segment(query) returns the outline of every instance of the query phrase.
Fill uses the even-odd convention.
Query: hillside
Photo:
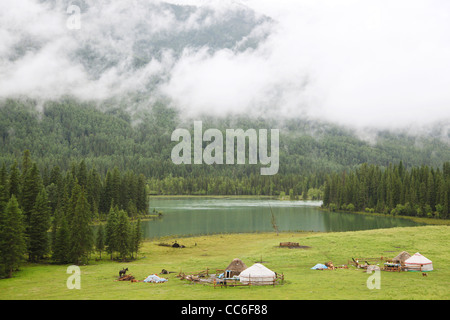
[[[183,118],[180,113],[161,104],[155,105],[147,111],[133,116],[119,108],[110,107],[103,111],[93,104],[82,103],[69,99],[37,105],[31,100],[17,100],[8,99],[0,103],[0,162],[5,162],[8,167],[17,159],[19,163],[23,150],[29,149],[33,157],[40,167],[57,165],[64,169],[68,169],[71,162],[77,162],[84,159],[89,166],[95,165],[100,171],[106,172],[108,168],[116,166],[121,170],[130,169],[147,176],[161,179],[168,176],[194,176],[199,177],[208,175],[240,177],[259,173],[259,165],[222,166],[218,165],[174,165],[170,157],[171,151],[176,142],[171,142],[171,133],[177,128],[192,129],[193,119]],[[209,127],[217,128],[223,131],[228,128],[280,129],[280,164],[279,175],[309,175],[327,172],[347,170],[365,162],[382,166],[402,160],[406,167],[426,165],[433,167],[441,167],[443,162],[450,159],[450,146],[441,140],[428,135],[416,136],[385,131],[377,132],[374,140],[369,142],[361,138],[350,129],[329,123],[309,120],[295,119],[284,121],[257,119],[243,117],[203,118],[203,130]]]

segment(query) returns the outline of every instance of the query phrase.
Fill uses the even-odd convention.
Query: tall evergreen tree
[[[26,252],[26,238],[24,217],[21,210],[20,210],[18,202],[14,194],[9,201],[3,213],[0,212],[0,265],[2,265],[5,272],[4,276],[11,278],[13,273],[18,268],[24,259],[24,255]]]
[[[117,167],[114,167],[112,174],[111,181],[112,187],[111,185],[112,193],[112,203],[119,206],[119,209],[124,209],[124,208],[121,203],[121,176],[120,172]]]
[[[133,229],[131,240],[131,250],[132,254],[136,253],[136,259],[140,248],[142,244],[142,236],[141,221],[139,217]]]
[[[110,170],[108,170],[106,174],[105,181],[104,179],[102,194],[100,204],[100,212],[105,213],[109,211],[112,205],[116,205],[117,204],[112,204],[113,194],[113,190],[112,175]]]
[[[76,264],[87,263],[88,258],[93,246],[93,234],[90,226],[91,216],[89,205],[84,190],[82,190],[77,200],[72,219],[70,222],[70,258],[72,262]]]
[[[77,182],[75,179],[72,189],[71,195],[69,199],[68,200],[67,205],[64,207],[68,223],[70,227],[72,225],[75,213],[75,209],[80,196],[83,191],[81,187]]]
[[[141,174],[141,175],[138,176],[137,187],[138,189],[136,199],[136,206],[139,213],[147,214],[149,209],[149,202],[147,190],[146,185],[145,176]]]
[[[2,212],[5,208],[8,202],[10,197],[9,194],[9,188],[7,176],[6,167],[4,163],[0,169],[0,212]]]
[[[96,240],[95,244],[96,250],[99,254],[101,260],[101,255],[105,248],[105,239],[104,228],[102,224],[97,228]]]
[[[23,212],[25,216],[27,225],[27,233],[29,233],[30,223],[31,214],[36,202],[36,198],[42,187],[41,178],[36,163],[33,163],[30,169],[27,169],[26,173],[23,173],[22,192],[22,204],[21,202]]]
[[[69,262],[70,238],[70,233],[68,223],[65,215],[62,215],[59,220],[59,226],[56,231],[55,241],[53,244],[53,250],[52,259],[57,263],[63,264]]]
[[[34,262],[38,261],[46,255],[49,251],[49,236],[48,231],[50,227],[50,208],[48,204],[47,194],[44,187],[39,193],[36,199],[35,205],[31,213],[30,222],[31,226],[29,232],[29,244],[28,251],[30,260]]]
[[[127,213],[123,210],[119,210],[117,227],[115,233],[116,240],[117,246],[117,251],[121,260],[125,260],[127,256],[131,251],[131,244],[130,240],[131,240],[130,226],[129,219]]]
[[[31,154],[29,150],[27,149],[28,150],[24,150],[22,160],[22,175],[21,179],[23,183],[28,173],[31,169],[33,165],[33,162],[31,158]]]
[[[80,164],[79,164],[76,176],[78,183],[82,188],[86,188],[87,187],[88,177],[87,168],[84,160],[85,159],[81,160]]]
[[[118,245],[117,236],[117,232],[116,232],[118,224],[118,210],[117,206],[115,207],[111,207],[111,208],[108,215],[106,226],[105,242],[107,251],[110,255],[112,260],[113,258],[113,253],[117,251]]]
[[[13,195],[15,195],[17,199],[21,199],[21,191],[20,174],[19,170],[17,166],[17,161],[15,161],[11,167],[10,169],[9,184],[9,193],[10,197]]]
[[[87,191],[89,204],[90,204],[93,217],[94,218],[96,218],[96,215],[99,213],[100,209],[100,203],[102,188],[102,184],[100,176],[95,167],[90,170],[90,171],[88,175]]]

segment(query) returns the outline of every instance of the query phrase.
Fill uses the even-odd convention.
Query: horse
[[[119,277],[121,277],[125,275],[128,270],[128,268],[124,269],[123,269],[119,271]]]

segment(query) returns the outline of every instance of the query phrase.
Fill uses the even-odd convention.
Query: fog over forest
[[[244,115],[277,119],[294,118],[320,120],[341,124],[363,131],[368,128],[406,130],[410,133],[434,130],[448,140],[450,124],[450,37],[450,3],[444,0],[346,1],[307,0],[297,1],[244,0],[238,1],[184,1],[30,0],[7,0],[0,3],[0,98],[31,98],[42,102],[72,95],[82,101],[119,103],[132,113],[150,108],[157,101],[162,101],[194,118],[201,114],[217,116]]]

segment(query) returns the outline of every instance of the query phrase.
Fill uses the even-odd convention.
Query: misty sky
[[[195,5],[200,7],[181,22],[167,9],[158,9],[158,1],[65,1],[5,0],[0,2],[0,98],[26,96],[38,99],[56,99],[67,94],[86,100],[100,100],[141,91],[151,83],[154,88],[146,106],[159,96],[168,98],[174,106],[193,116],[199,113],[264,115],[271,117],[311,117],[359,127],[403,128],[414,124],[427,125],[437,120],[450,125],[450,2],[446,0],[412,0],[350,1],[300,0],[296,1],[246,0],[237,1],[169,0],[172,4]],[[179,56],[170,50],[163,50],[160,55],[148,58],[143,65],[136,67],[136,43],[163,34],[200,30],[225,20],[233,12],[252,9],[258,18],[264,16],[272,18],[257,25],[247,37],[258,40],[258,45],[244,50],[233,48],[186,47]],[[68,9],[69,4],[81,5],[80,30],[67,29]],[[88,63],[76,57],[88,49],[98,54]],[[205,18],[206,9],[215,13]]]

